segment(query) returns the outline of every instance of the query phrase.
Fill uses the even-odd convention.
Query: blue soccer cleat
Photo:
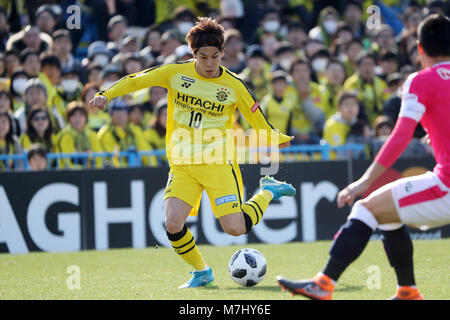
[[[180,285],[179,289],[189,288],[193,288],[206,286],[210,286],[214,284],[214,275],[213,275],[211,267],[210,266],[207,270],[203,271],[197,271],[189,272],[194,275],[191,279],[181,286]]]
[[[273,196],[273,200],[278,200],[283,196],[293,196],[296,194],[296,190],[292,185],[285,182],[281,182],[277,180],[270,176],[266,175],[266,176],[260,179],[260,188],[263,190],[267,190],[272,192]]]

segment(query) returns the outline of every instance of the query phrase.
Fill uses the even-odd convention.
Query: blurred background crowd
[[[283,133],[296,136],[295,144],[317,144],[325,142],[334,146],[352,142],[366,144],[365,157],[371,157],[378,151],[394,126],[399,112],[401,86],[408,76],[421,68],[416,45],[418,24],[430,13],[450,14],[448,1],[406,0],[368,1],[346,0],[112,0],[56,1],[0,0],[0,154],[28,154],[29,167],[37,169],[51,167],[78,168],[77,161],[69,157],[49,164],[45,156],[49,153],[103,152],[165,149],[165,125],[167,114],[167,91],[160,87],[151,87],[111,101],[105,111],[90,108],[88,103],[99,90],[107,87],[124,76],[158,65],[191,59],[192,55],[185,41],[185,35],[199,16],[210,16],[220,22],[226,31],[223,65],[240,76],[254,93],[269,121]],[[419,124],[404,157],[415,157],[430,154],[431,150],[426,142],[426,134]],[[107,164],[99,158],[92,162],[92,167],[127,166],[126,160],[116,158]],[[245,120],[236,111],[235,128],[250,129]],[[162,164],[153,158],[145,158],[142,165],[153,166]],[[13,166],[12,162],[0,161],[0,170]]]

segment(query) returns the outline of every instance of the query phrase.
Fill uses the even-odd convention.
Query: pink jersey
[[[410,75],[405,82],[403,86],[402,97],[402,103],[396,127],[388,140],[380,151],[375,160],[385,166],[390,166],[398,157],[404,149],[411,138],[416,124],[420,121],[428,134],[434,151],[437,164],[434,170],[443,183],[450,187],[450,61],[436,64],[432,67]]]

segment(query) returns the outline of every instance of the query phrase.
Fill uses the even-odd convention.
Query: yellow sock
[[[261,220],[273,196],[270,191],[264,190],[254,196],[242,205],[242,209],[246,223],[247,232],[249,232],[252,226],[258,224]]]
[[[196,245],[194,237],[190,230],[185,225],[182,231],[176,234],[167,233],[169,239],[175,252],[186,262],[193,267],[196,271],[202,270],[206,268],[206,264],[197,246]]]

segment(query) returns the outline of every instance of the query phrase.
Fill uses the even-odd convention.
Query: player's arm
[[[290,141],[294,138],[281,133],[277,130],[269,123],[253,95],[242,81],[243,80],[237,79],[241,82],[238,86],[237,91],[237,107],[245,119],[253,128],[257,130],[258,134],[264,134],[267,139],[268,145],[273,145],[278,144],[280,148],[286,147],[290,145]]]
[[[347,202],[350,206],[354,199],[364,193],[376,179],[380,177],[400,156],[407,147],[413,136],[416,127],[423,115],[426,109],[423,100],[423,94],[418,86],[411,83],[415,75],[412,75],[405,83],[400,112],[395,126],[389,137],[377,155],[372,163],[360,179],[354,182],[338,193],[337,201],[338,207],[343,207]]]
[[[167,76],[170,66],[166,65],[164,66],[158,66],[133,74],[125,76],[107,88],[97,93],[95,97],[89,102],[92,107],[98,107],[103,109],[106,103],[112,99],[147,87],[156,86],[167,87]]]

